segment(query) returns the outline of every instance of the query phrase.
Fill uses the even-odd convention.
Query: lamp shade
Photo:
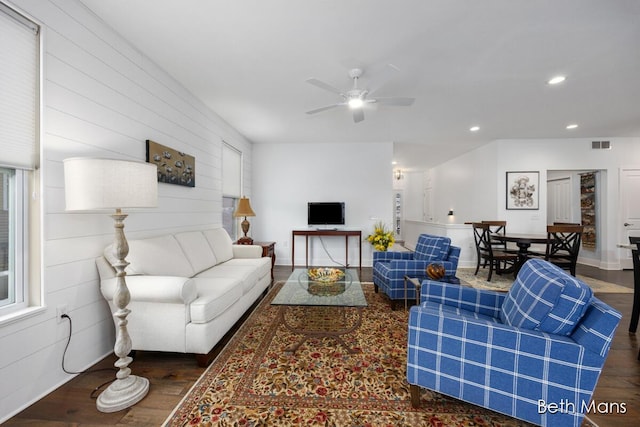
[[[245,197],[244,197],[239,200],[238,206],[235,212],[234,213],[234,217],[239,217],[254,216],[256,215],[252,209],[250,205],[249,199]]]
[[[154,164],[123,160],[90,158],[70,158],[64,160],[65,195],[66,211],[79,211],[145,207],[157,207],[157,168]]]

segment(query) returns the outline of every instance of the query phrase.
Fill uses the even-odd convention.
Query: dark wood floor
[[[114,413],[106,414],[96,411],[93,389],[113,378],[114,372],[102,371],[80,375],[6,422],[7,426],[28,424],[42,426],[160,426],[203,372],[204,368],[198,367],[193,356],[169,353],[138,352],[132,366],[133,373],[150,379],[150,390],[148,395],[134,407]],[[624,403],[626,414],[593,415],[589,417],[600,426],[640,426],[640,363],[637,359],[638,353],[638,343],[636,336],[628,333],[632,299],[631,294],[599,294],[600,298],[622,312],[623,319],[617,333],[594,395],[595,402]],[[595,278],[616,283],[631,288],[633,284],[633,273],[629,271],[604,271],[591,267],[579,266],[578,273]],[[290,267],[275,266],[275,280],[285,280],[291,272]],[[111,368],[116,358],[112,355],[95,365],[92,369]],[[364,268],[361,280],[371,282],[371,268]]]

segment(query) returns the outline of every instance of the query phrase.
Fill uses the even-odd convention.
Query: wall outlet
[[[56,310],[57,320],[58,323],[62,323],[63,319],[62,316],[64,315],[68,315],[68,307],[66,304],[62,304],[62,305],[57,306]]]

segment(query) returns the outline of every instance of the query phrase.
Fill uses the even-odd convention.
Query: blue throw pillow
[[[593,292],[590,287],[583,282],[567,273],[558,267],[546,261],[538,259],[533,259],[526,262],[520,270],[516,279],[504,300],[501,312],[501,319],[503,323],[522,328],[536,330],[561,335],[570,335],[573,331],[587,309],[593,296]]]
[[[443,261],[448,257],[449,249],[451,241],[449,237],[433,236],[424,234],[419,237],[414,253],[414,260],[431,261]]]

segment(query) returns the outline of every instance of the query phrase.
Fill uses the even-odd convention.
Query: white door
[[[640,168],[635,169],[621,169],[620,174],[620,199],[621,203],[620,208],[621,215],[620,228],[621,243],[629,243],[628,236],[640,236]],[[633,269],[631,254],[631,250],[621,250],[621,263],[623,268],[628,269]]]
[[[548,181],[547,184],[548,206],[547,217],[547,223],[552,224],[555,222],[572,222],[572,209],[571,178],[569,177]]]

